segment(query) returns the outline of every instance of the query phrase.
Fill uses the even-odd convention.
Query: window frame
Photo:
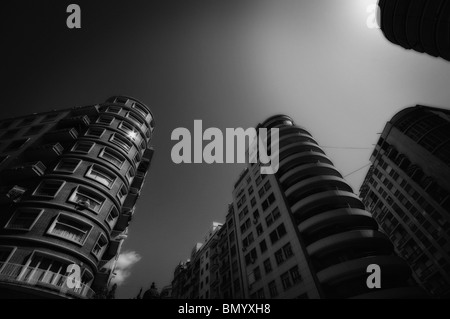
[[[82,161],[81,159],[69,158],[62,158],[55,167],[54,170],[56,172],[70,173],[74,173],[79,167],[80,166]],[[73,170],[64,170],[60,168],[61,164],[65,161],[68,162],[72,161],[74,162],[78,162]]]
[[[46,232],[46,234],[60,239],[65,240],[80,246],[80,247],[84,246],[84,245],[89,237],[94,227],[90,224],[79,218],[66,214],[59,212],[50,225]],[[89,230],[86,231],[83,239],[82,242],[77,241],[57,234],[51,233],[53,232],[58,221],[61,216],[70,220],[74,220],[74,221],[85,225],[89,227]],[[77,228],[77,227],[61,222],[59,223],[73,228]]]
[[[109,189],[111,189],[116,181],[117,181],[118,177],[117,175],[105,168],[97,164],[93,164],[91,165],[90,165],[84,176],[89,179],[94,181]],[[110,183],[106,184],[94,177],[93,172],[93,171],[97,172],[97,176],[99,176],[99,174],[102,174],[106,177],[100,177],[106,180],[111,180]]]
[[[33,228],[37,221],[42,215],[44,211],[44,209],[33,208],[25,207],[18,207],[14,212],[4,227],[6,229],[24,231],[29,231]],[[32,211],[38,212],[38,213],[34,219],[34,220],[28,228],[12,228],[11,226],[11,222],[17,217],[19,213],[23,212],[27,212]]]
[[[36,187],[31,196],[34,196],[47,198],[52,199],[56,198],[60,192],[63,187],[65,186],[66,182],[66,181],[55,179],[45,179],[41,181],[37,187]],[[38,191],[44,183],[48,183],[49,182],[61,182],[61,183],[58,189],[54,194],[55,195],[49,195],[37,194]]]
[[[98,199],[96,199],[91,195],[85,193],[89,193],[91,192],[98,196],[102,197],[104,199],[98,207],[98,209],[94,209],[89,206],[84,208],[98,215],[104,206],[107,199],[106,197],[102,195],[98,192],[93,190],[92,189],[85,186],[79,185],[74,189],[67,200],[67,202],[77,205],[79,205],[79,204],[75,199],[76,195],[80,195],[90,200],[88,201],[93,201],[97,203],[99,203]],[[83,193],[84,190],[88,192]],[[81,193],[80,191],[81,188]]]

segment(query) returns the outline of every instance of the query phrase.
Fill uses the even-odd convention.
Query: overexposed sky
[[[450,63],[391,44],[378,29],[368,29],[366,22],[369,15],[365,9],[376,0],[227,0],[171,1],[166,6],[139,0],[126,2],[98,1],[80,3],[82,14],[82,29],[75,32],[64,30],[64,18],[50,6],[42,18],[31,20],[37,24],[23,28],[20,17],[12,21],[6,33],[10,58],[2,75],[7,82],[1,116],[7,117],[48,110],[102,102],[111,95],[124,94],[134,96],[150,106],[156,117],[155,154],[124,248],[128,252],[127,267],[121,274],[125,280],[118,290],[118,297],[134,297],[141,287],[148,288],[153,280],[159,288],[170,283],[176,265],[189,257],[192,247],[203,238],[213,221],[224,222],[233,186],[243,166],[238,164],[173,164],[169,155],[174,143],[169,137],[176,127],[193,128],[194,119],[202,119],[204,127],[234,128],[255,126],[271,115],[283,113],[292,117],[296,123],[308,130],[325,149],[328,155],[344,175],[368,164],[372,148],[387,121],[400,109],[418,104],[450,108]],[[348,180],[357,193],[368,168],[348,176]]]

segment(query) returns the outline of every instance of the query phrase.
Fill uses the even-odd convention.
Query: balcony
[[[122,241],[123,240],[115,240],[111,241],[107,249],[103,255],[102,258],[102,260],[109,260],[115,257],[117,254],[120,248]]]
[[[3,173],[1,179],[7,181],[16,181],[28,179],[31,179],[42,176],[45,173],[46,167],[41,161],[33,163],[25,163],[21,165],[14,167],[6,169]]]
[[[14,202],[18,202],[27,189],[24,188],[16,185],[12,187],[11,186],[0,189],[0,204],[2,204]]]
[[[94,291],[87,285],[83,283],[80,283],[80,288],[69,288],[67,285],[68,276],[62,276],[61,274],[32,267],[25,267],[24,265],[8,263],[0,263],[0,285],[5,286],[5,285],[26,287],[35,290],[35,295],[41,297],[51,297],[55,295],[65,298],[90,299],[94,295]]]
[[[32,161],[35,160],[41,160],[43,161],[55,159],[61,155],[64,149],[59,143],[50,143],[52,144],[47,144],[38,146],[28,150],[25,155],[27,159]]]
[[[74,141],[78,138],[78,133],[76,129],[74,128],[69,128],[71,129],[66,129],[54,130],[48,133],[44,136],[44,139],[49,142],[69,142]]]
[[[131,220],[131,215],[121,214],[118,219],[116,225],[115,224],[114,230],[120,231],[124,231],[128,226]]]
[[[131,187],[129,192],[126,198],[122,207],[124,209],[132,209],[135,205],[140,194],[139,189]]]

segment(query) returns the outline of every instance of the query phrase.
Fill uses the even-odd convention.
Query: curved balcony
[[[392,245],[385,235],[375,230],[353,230],[351,231],[335,234],[319,240],[308,246],[307,250],[310,256],[319,256],[319,257],[342,250],[344,255],[346,250],[357,250],[360,248],[370,250],[376,249],[379,252],[388,253],[392,252],[393,248]]]
[[[366,257],[343,262],[339,264],[331,266],[317,273],[320,283],[331,285],[338,284],[356,277],[368,277],[367,268],[369,264],[378,264],[382,270],[382,275],[384,279],[394,277],[398,280],[403,279],[405,280],[409,278],[410,270],[406,263],[400,258],[396,256],[374,256],[370,257]]]
[[[307,164],[322,163],[326,164],[333,165],[332,161],[328,158],[324,153],[314,152],[298,153],[294,154],[287,157],[280,163],[278,173],[280,176],[286,173],[290,170],[299,166]]]
[[[325,191],[327,192],[318,193],[301,200],[291,207],[292,213],[296,216],[297,220],[301,222],[315,215],[331,210],[342,208],[356,208],[365,209],[365,207],[357,196],[350,192],[344,191]]]
[[[293,125],[293,119],[286,115],[275,115],[264,121],[261,126],[262,126],[269,129],[275,127],[279,125]]]
[[[289,144],[279,149],[278,153],[274,153],[274,156],[279,156],[279,161],[281,162],[282,161],[289,156],[296,153],[300,153],[305,152],[303,153],[312,152],[316,152],[325,154],[324,152],[317,144],[309,142],[301,141],[303,142],[297,142]]]
[[[312,177],[321,176],[334,176],[342,178],[342,176],[333,165],[322,163],[314,163],[300,166],[292,169],[288,171],[282,175],[278,175],[280,178],[280,183],[286,188],[290,187],[301,180],[305,180]]]
[[[377,229],[378,225],[369,212],[362,209],[352,208],[343,208],[329,211],[319,214],[308,219],[301,223],[298,227],[303,236],[311,236],[315,234],[326,234],[325,229],[331,227],[335,228],[338,227],[364,227],[368,229]]]
[[[94,291],[87,285],[83,283],[79,283],[79,288],[69,288],[67,284],[68,280],[72,280],[72,278],[46,270],[44,273],[42,270],[32,267],[25,267],[24,265],[8,263],[0,263],[0,285],[14,286],[16,287],[36,290],[36,293],[28,293],[41,297],[53,297],[56,295],[62,298],[71,298],[88,299],[93,297]],[[27,276],[24,274],[30,274]]]
[[[285,194],[287,198],[290,203],[295,203],[302,199],[315,194],[332,190],[339,190],[343,191],[352,192],[351,187],[342,179],[338,177],[334,176],[316,176],[299,182],[293,185],[286,190]]]

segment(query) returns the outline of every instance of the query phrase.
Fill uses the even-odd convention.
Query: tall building
[[[383,230],[391,239],[398,253],[406,259],[413,270],[415,278],[432,296],[450,298],[450,110],[439,109],[423,106],[417,106],[404,109],[395,115],[386,125],[376,145],[371,158],[372,165],[360,190],[360,195],[367,208],[373,215]]]
[[[123,96],[114,96],[101,104],[29,115],[0,121],[0,233],[0,297],[15,298],[92,298],[95,294],[104,292],[110,282],[120,248],[127,235],[127,227],[132,218],[135,208],[153,153],[150,143],[155,123],[150,110],[138,100]]]
[[[215,251],[218,241],[218,237],[222,224],[214,222],[208,233],[205,237],[203,243],[197,243],[191,251],[191,258],[185,262],[181,262],[176,268],[174,274],[174,278],[172,282],[172,297],[179,299],[211,299],[216,298],[216,291],[212,284],[216,282],[214,277],[217,263]]]
[[[250,163],[241,174],[234,186],[232,203],[229,207],[226,221],[220,232],[224,233],[223,246],[228,254],[224,268],[219,270],[218,275],[226,279],[219,290],[219,298],[253,298],[257,299],[278,298],[286,299],[295,298],[403,298],[424,296],[419,288],[410,286],[410,270],[407,264],[395,254],[391,242],[378,228],[377,223],[365,209],[363,204],[333,165],[331,161],[308,132],[294,124],[289,116],[279,115],[270,118],[256,128],[279,128],[279,171],[273,175],[260,174],[261,163]],[[382,273],[381,289],[371,289],[367,287],[368,266],[373,264],[379,265]]]
[[[386,38],[393,43],[401,46],[406,49],[410,49],[437,57],[441,57],[450,61],[450,3],[446,0],[380,0],[379,4],[381,15],[381,28]]]

